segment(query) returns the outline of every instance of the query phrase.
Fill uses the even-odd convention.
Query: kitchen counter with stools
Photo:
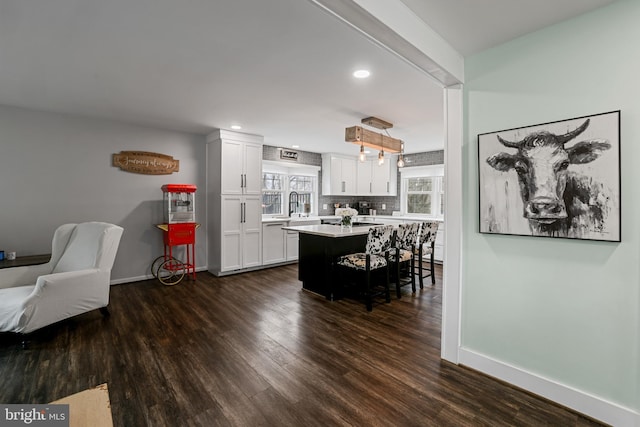
[[[342,298],[342,287],[335,277],[333,263],[337,257],[351,253],[364,251],[370,226],[355,226],[350,230],[346,228],[342,228],[338,225],[324,224],[320,225],[296,226],[282,227],[286,230],[299,231],[299,266],[298,279],[302,281],[303,289],[319,294],[330,300]]]

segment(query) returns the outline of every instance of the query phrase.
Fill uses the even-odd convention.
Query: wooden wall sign
[[[179,161],[170,156],[158,153],[142,151],[122,151],[119,153],[114,153],[112,165],[119,168],[124,171],[141,174],[152,175],[160,175],[171,174],[179,171]]]

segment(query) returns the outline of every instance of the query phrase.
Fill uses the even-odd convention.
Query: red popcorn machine
[[[195,280],[195,230],[200,226],[195,221],[195,193],[197,189],[196,185],[182,184],[166,184],[161,187],[163,192],[163,209],[164,223],[155,225],[163,232],[164,253],[153,261],[151,269],[153,275],[162,283],[166,285],[174,285],[180,282],[186,274]],[[174,248],[178,246],[184,246],[185,260],[181,261],[174,256]]]

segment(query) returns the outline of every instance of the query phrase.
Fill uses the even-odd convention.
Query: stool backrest
[[[430,244],[435,241],[438,229],[439,222],[433,221],[426,221],[422,223],[421,231],[420,229],[419,245]]]
[[[381,254],[391,249],[392,240],[393,226],[390,225],[386,226],[372,227],[369,231],[366,246],[366,253],[373,254]]]
[[[404,223],[399,225],[397,232],[395,248],[396,247],[400,249],[410,250],[416,245],[419,233],[420,223]]]

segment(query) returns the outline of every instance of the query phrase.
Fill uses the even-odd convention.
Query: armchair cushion
[[[12,331],[21,332],[18,330],[21,323],[21,318],[24,313],[24,305],[23,303],[33,292],[35,285],[29,286],[22,286],[10,288],[2,290],[2,298],[0,298],[0,330],[7,331]]]

